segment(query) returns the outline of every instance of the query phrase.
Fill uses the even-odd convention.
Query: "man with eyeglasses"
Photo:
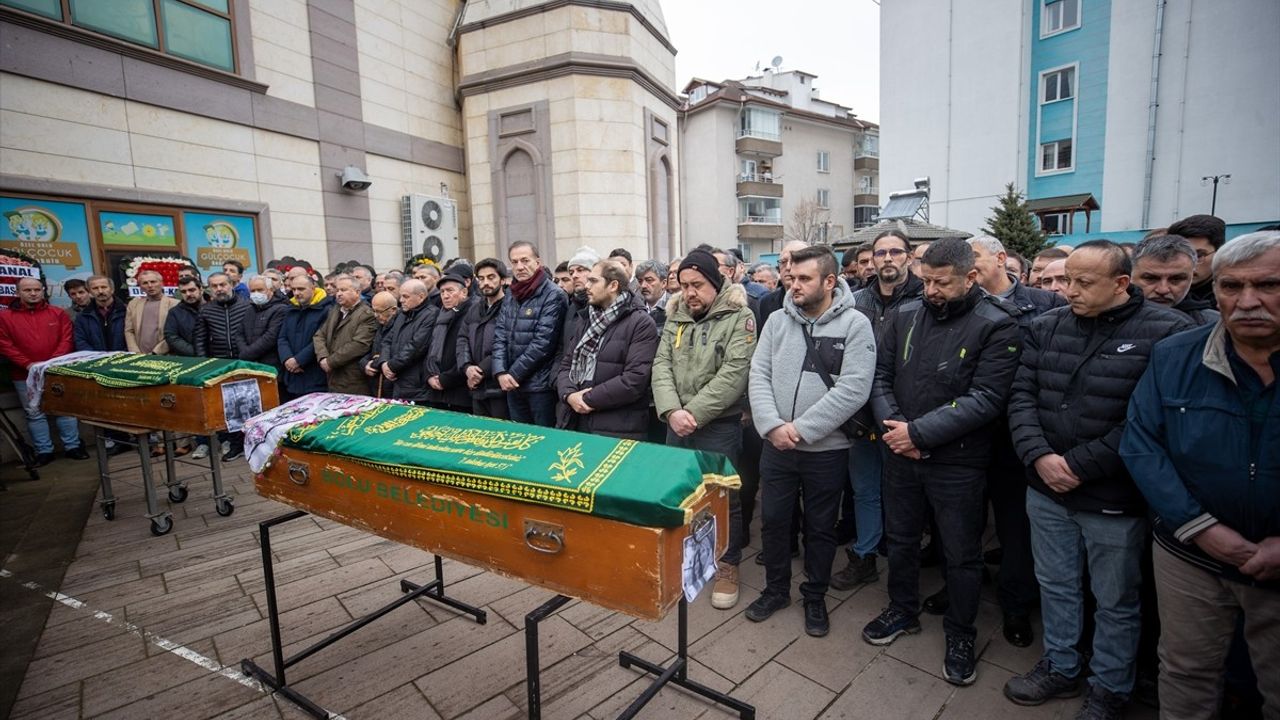
[[[382,360],[382,348],[392,327],[398,311],[398,303],[396,295],[389,291],[384,290],[375,294],[370,304],[378,328],[368,353],[359,361],[364,373],[369,378],[370,390],[375,397],[394,397],[394,381],[388,380],[382,375],[380,368]]]

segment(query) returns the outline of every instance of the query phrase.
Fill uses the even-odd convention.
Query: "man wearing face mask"
[[[277,342],[286,309],[286,298],[269,290],[268,278],[261,276],[253,276],[247,283],[251,305],[247,311],[241,323],[241,338],[239,354],[240,359],[269,365],[277,369],[278,378],[283,379],[283,368],[277,355]]]
[[[901,634],[920,632],[920,546],[926,523],[926,506],[932,508],[946,557],[946,577],[949,602],[944,621],[945,636],[944,679],[951,684],[968,685],[976,680],[975,637],[982,569],[981,546],[985,476],[992,450],[996,420],[1002,416],[1016,369],[1022,341],[1012,306],[984,292],[978,284],[973,249],[960,237],[935,240],[920,258],[925,299],[906,302],[884,323],[870,403],[877,423],[885,430],[882,439],[888,450],[884,457],[883,500],[889,559],[889,606],[863,629],[863,639],[873,645],[889,645]]]

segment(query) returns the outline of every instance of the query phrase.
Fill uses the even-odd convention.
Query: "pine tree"
[[[1018,253],[1027,258],[1031,258],[1054,243],[1047,240],[1046,234],[1038,228],[1032,213],[1028,209],[1024,195],[1016,189],[1011,181],[1006,186],[1006,192],[999,200],[999,204],[991,208],[993,213],[986,221],[985,232],[1001,241],[1008,251]]]

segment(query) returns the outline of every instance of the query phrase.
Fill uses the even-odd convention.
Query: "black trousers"
[[[821,600],[827,591],[837,546],[836,529],[842,490],[848,483],[848,450],[814,452],[780,451],[767,442],[763,446],[760,463],[762,523],[762,550],[766,572],[766,592],[786,597],[790,596],[791,564],[790,553],[794,510],[798,495],[803,494],[804,526],[803,537],[806,580],[799,588],[805,600]]]
[[[1011,448],[997,445],[992,465],[987,474],[987,493],[992,507],[998,540],[1002,549],[1002,558],[997,577],[997,597],[1003,613],[1015,615],[1028,615],[1039,600],[1039,586],[1034,573],[1034,561],[1031,550],[1030,527],[1026,509],[1026,470]]]
[[[975,639],[981,580],[981,535],[985,510],[984,493],[986,469],[952,465],[931,464],[907,459],[895,454],[887,454],[884,463],[882,496],[884,508],[889,571],[888,586],[891,606],[908,615],[918,615],[921,607],[920,588],[920,545],[926,522],[926,507],[932,508],[946,562],[945,572],[949,606],[944,618],[946,634]]]
[[[472,414],[479,416],[505,420],[509,417],[507,401],[505,396],[478,398],[473,396],[472,403]]]
[[[740,461],[742,434],[740,430],[740,420],[736,417],[716,419],[698,429],[692,434],[686,437],[678,436],[668,428],[665,444],[670,446],[716,452],[725,455],[736,469]],[[742,514],[740,490],[729,490],[729,529],[728,546],[720,561],[736,567],[740,562],[744,543],[742,534],[745,524]]]

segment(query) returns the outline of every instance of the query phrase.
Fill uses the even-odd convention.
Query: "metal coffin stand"
[[[269,672],[248,658],[241,660],[241,669],[245,674],[258,680],[290,700],[313,717],[323,720],[329,717],[330,713],[288,685],[285,670],[402,606],[419,598],[425,598],[472,616],[478,624],[487,624],[487,612],[445,596],[441,556],[434,556],[435,579],[421,586],[406,580],[400,580],[401,591],[405,594],[393,602],[362,617],[334,632],[324,639],[287,658],[283,654],[283,647],[271,549],[270,528],[309,515],[303,511],[295,511],[259,523],[260,540],[271,636],[274,673]]]
[[[135,446],[140,459],[140,466],[117,469],[119,471],[141,469],[147,510],[146,517],[152,521],[150,527],[153,535],[160,536],[168,533],[174,527],[171,512],[160,510],[154,481],[151,452],[152,446],[150,436],[153,431],[145,428],[86,420],[85,424],[95,427],[98,466],[102,499],[99,504],[104,517],[109,521],[114,520],[116,500],[111,483],[111,475],[105,444],[105,429],[128,435],[130,439],[114,438],[115,442]],[[177,462],[200,466],[196,461],[176,459],[176,436],[172,431],[164,430],[162,434],[165,453],[166,485],[170,502],[183,503],[188,495],[187,484],[176,477]],[[189,436],[203,439],[210,444],[209,464],[217,513],[224,518],[234,512],[234,503],[223,487],[220,457],[216,433],[206,436]]]
[[[402,597],[352,622],[320,641],[288,658],[284,657],[270,540],[270,528],[309,515],[300,509],[259,523],[260,538],[272,647],[274,675],[247,658],[241,661],[241,669],[245,674],[262,682],[314,717],[323,720],[330,716],[327,711],[288,685],[285,670],[402,606],[419,598],[429,599],[473,617],[479,625],[487,622],[486,611],[445,596],[441,557],[434,555],[435,579],[424,586],[401,580]],[[619,720],[632,719],[666,684],[673,684],[736,711],[742,720],[755,720],[754,707],[688,678],[687,602],[681,594],[678,605],[678,649],[676,659],[666,668],[624,651],[619,654],[619,662],[624,669],[634,667],[657,676],[651,685],[619,716]],[[541,720],[540,669],[538,641],[538,624],[572,600],[567,595],[557,595],[528,614],[525,619],[528,714],[529,720]]]

